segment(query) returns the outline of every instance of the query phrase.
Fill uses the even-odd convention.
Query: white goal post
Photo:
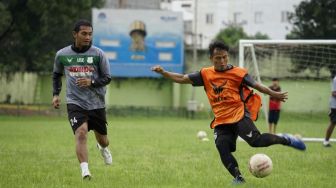
[[[320,81],[324,83],[325,91],[329,92],[325,95],[329,95],[330,89],[326,87],[330,87],[325,83],[330,80],[331,76],[336,74],[336,40],[239,40],[239,66],[248,69],[250,75],[252,75],[258,82],[263,83],[265,79],[269,83],[271,79],[275,77],[293,82],[303,81]],[[268,112],[267,98],[263,95],[263,104],[262,108],[264,113],[267,124]],[[308,108],[311,108],[311,113],[314,113],[318,105],[313,104]],[[318,97],[328,100],[328,97]],[[327,104],[324,105],[328,108]]]

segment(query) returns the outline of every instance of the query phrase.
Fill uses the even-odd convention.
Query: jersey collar
[[[72,43],[71,48],[71,49],[77,53],[84,53],[91,48],[91,43],[90,45],[85,47],[81,49],[77,48],[74,43],[73,45]]]

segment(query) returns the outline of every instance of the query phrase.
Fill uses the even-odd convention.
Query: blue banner
[[[184,52],[183,37],[183,24],[182,13],[157,10],[134,10],[112,9],[93,9],[93,44],[103,50],[108,57],[111,68],[111,73],[113,77],[160,77],[149,69],[155,65],[160,65],[167,70],[179,73],[183,73]]]

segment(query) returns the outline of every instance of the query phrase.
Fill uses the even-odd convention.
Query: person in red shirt
[[[279,120],[280,114],[281,105],[281,101],[271,96],[270,95],[269,104],[269,114],[268,118],[269,128],[269,133],[274,134],[276,134],[276,130],[277,124]],[[279,84],[279,79],[277,78],[273,78],[272,81],[272,85],[268,87],[270,88],[270,89],[277,92],[281,92],[281,88]]]

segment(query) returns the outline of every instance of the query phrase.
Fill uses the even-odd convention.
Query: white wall
[[[203,35],[202,40],[198,40],[203,49],[208,47],[208,45],[218,32],[229,24],[235,23],[241,25],[246,33],[250,35],[253,35],[259,32],[266,34],[272,39],[285,39],[286,34],[290,33],[292,26],[287,21],[283,22],[281,19],[281,15],[283,11],[294,12],[294,5],[298,5],[302,0],[197,0],[197,33]],[[206,23],[206,14],[213,14],[213,23]],[[239,12],[239,16],[233,16]],[[256,18],[257,14],[259,14],[259,18]],[[194,11],[194,8],[190,9]],[[172,9],[174,11],[173,6]]]

